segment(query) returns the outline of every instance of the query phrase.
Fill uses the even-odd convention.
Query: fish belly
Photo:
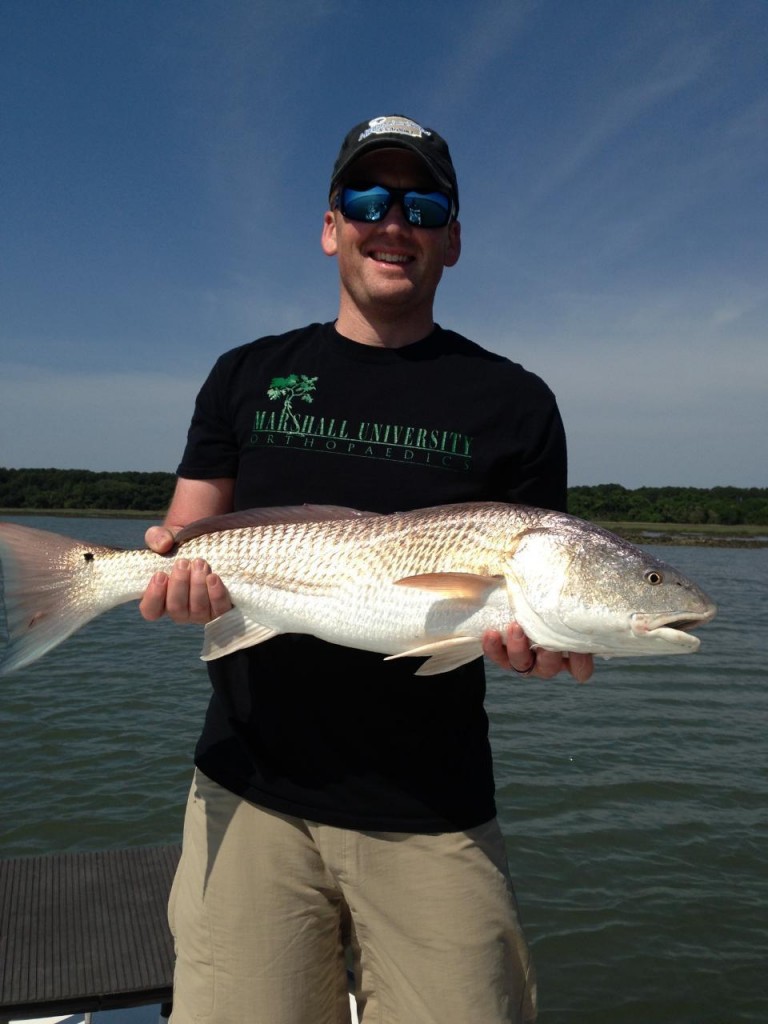
[[[388,584],[366,585],[358,583],[348,587],[340,585],[321,594],[297,593],[236,585],[230,588],[235,603],[250,620],[279,633],[292,632],[308,633],[329,642],[387,654],[401,653],[423,644],[458,636],[480,638],[487,629],[500,629],[510,621],[510,610],[505,591],[501,588],[492,591],[484,603],[438,597],[429,592]]]

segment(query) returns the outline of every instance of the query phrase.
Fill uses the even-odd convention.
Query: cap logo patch
[[[359,135],[358,142],[361,142],[370,136],[376,134],[400,134],[418,138],[431,136],[432,133],[409,118],[390,116],[373,118],[369,123],[369,127]]]

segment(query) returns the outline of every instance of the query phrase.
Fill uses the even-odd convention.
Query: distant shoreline
[[[611,522],[595,520],[595,524],[603,527],[638,545],[669,545],[741,548],[768,548],[768,525],[728,526],[709,524]],[[146,519],[163,521],[164,511],[150,510],[45,509],[23,509],[1,508],[0,516],[46,516],[68,518]]]
[[[12,515],[17,516],[46,516],[68,518],[104,518],[127,519],[153,519],[162,520],[165,515],[165,511],[149,510],[136,510],[94,509],[90,508],[82,509],[42,509],[20,508],[0,508],[0,516]]]
[[[652,524],[639,529],[635,523],[606,523],[602,522],[597,524],[616,533],[635,545],[667,545],[721,547],[745,549],[762,548],[768,547],[768,527],[754,527],[739,529],[732,527],[714,527],[710,533],[707,527],[695,527],[684,524]]]

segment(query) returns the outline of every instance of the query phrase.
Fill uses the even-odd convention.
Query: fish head
[[[688,631],[712,620],[717,610],[714,601],[693,581],[667,563],[613,533],[573,517],[559,516],[555,523],[524,533],[507,565],[507,584],[516,618],[531,637],[542,637],[539,646],[554,650],[591,653],[607,657],[629,655],[659,655],[697,651],[701,640]]]

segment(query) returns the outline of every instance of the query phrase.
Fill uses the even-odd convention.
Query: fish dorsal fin
[[[423,657],[427,655],[428,659],[414,674],[424,676],[439,674],[452,670],[480,657],[483,653],[481,641],[476,637],[460,637],[453,637],[423,645],[385,658],[386,661],[394,660],[405,657]]]
[[[484,576],[476,574],[456,572],[439,572],[419,574],[395,580],[395,585],[420,589],[431,592],[448,599],[462,599],[480,602],[486,599],[489,592],[504,584],[504,578],[500,576]]]
[[[247,618],[239,608],[235,607],[205,625],[203,649],[200,656],[203,661],[212,661],[241,649],[257,645],[277,635],[279,631],[271,628],[262,626]]]
[[[184,527],[175,537],[177,544],[208,534],[232,529],[304,522],[338,521],[352,519],[374,517],[381,514],[340,506],[304,504],[306,505],[256,508],[200,519]]]

